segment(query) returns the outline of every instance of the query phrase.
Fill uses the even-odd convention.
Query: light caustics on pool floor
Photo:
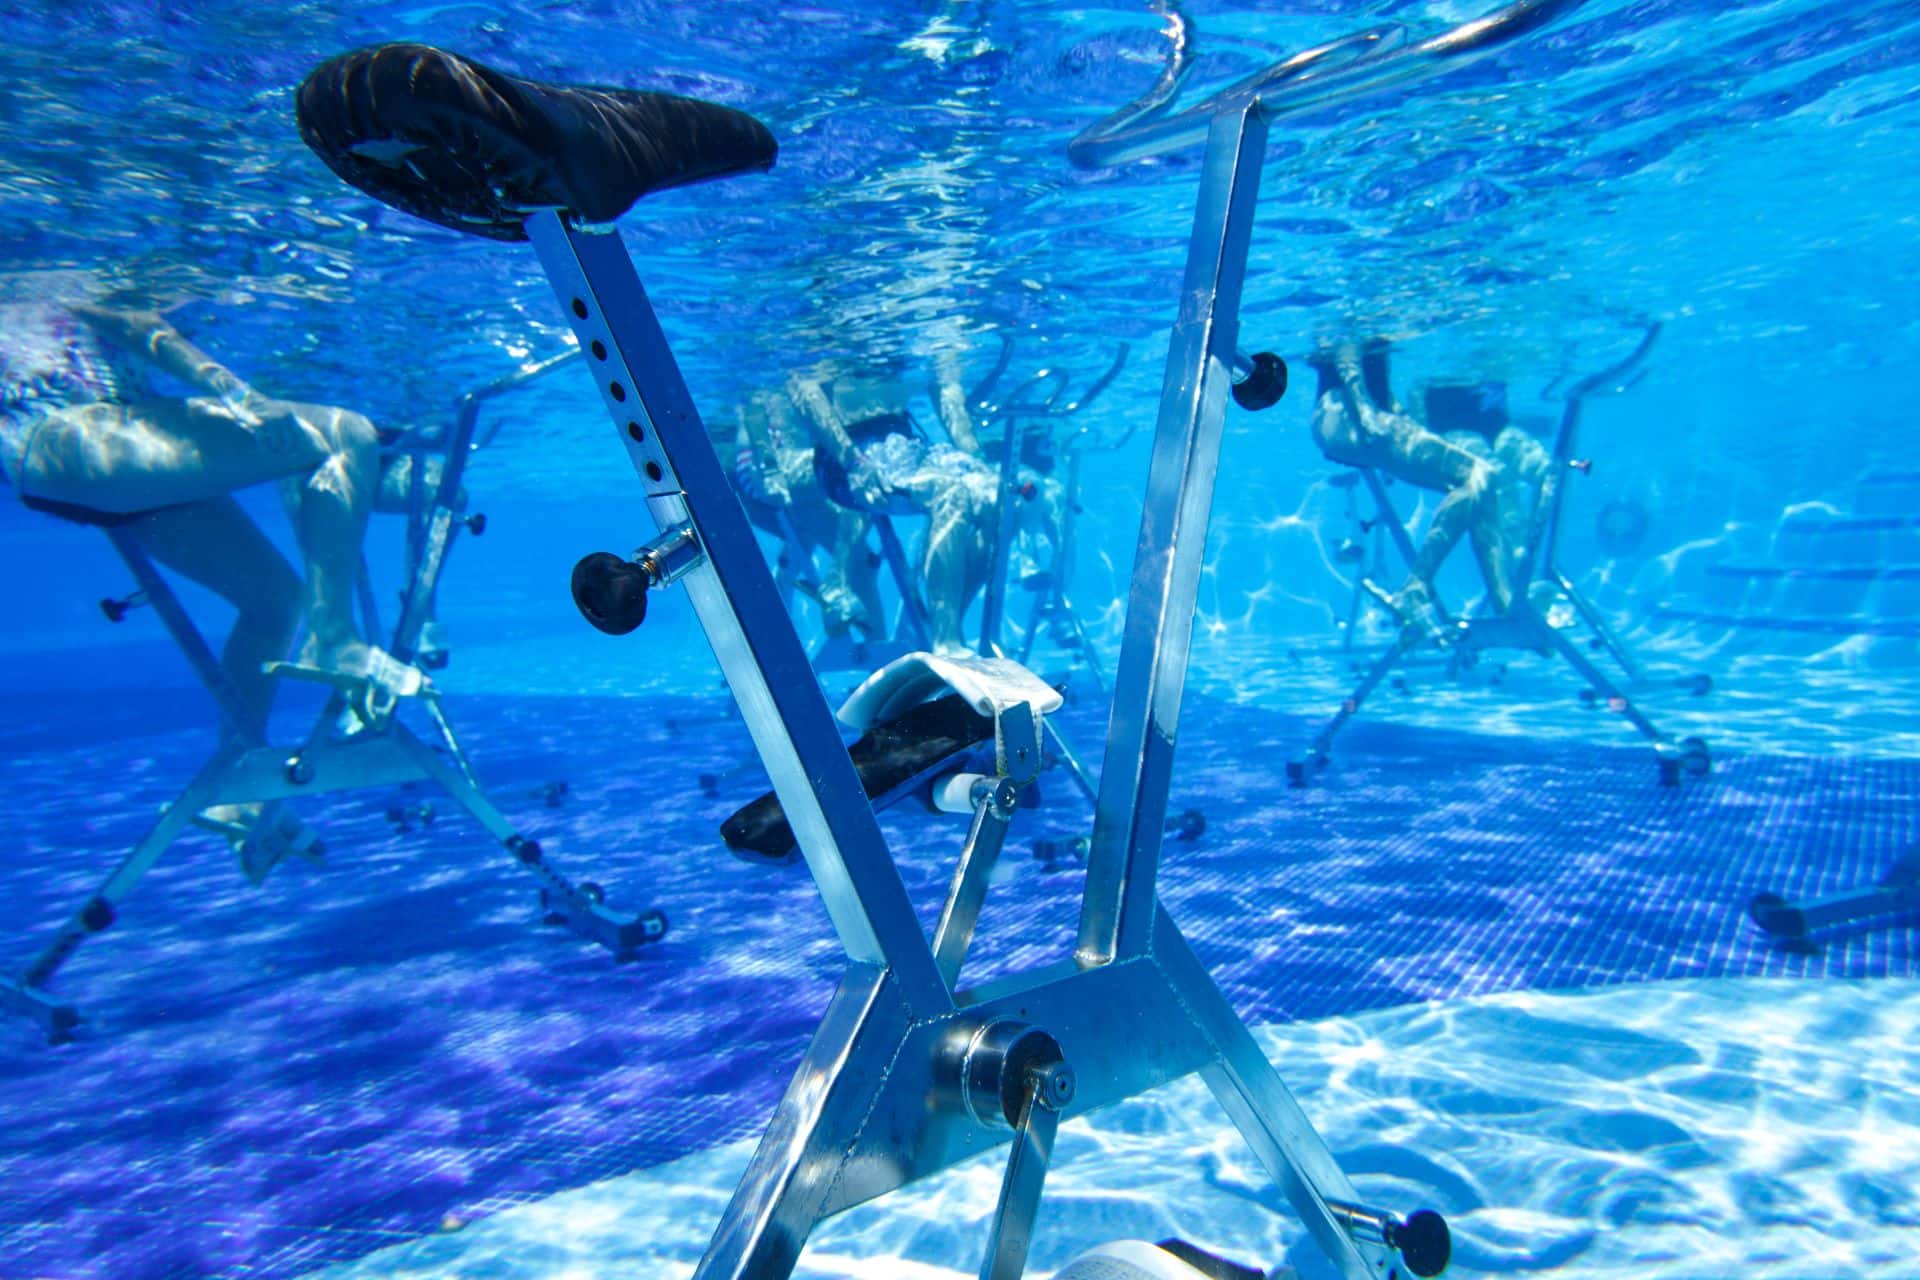
[[[1635,697],[1668,737],[1702,736],[1720,756],[1755,754],[1893,759],[1920,759],[1920,671],[1875,670],[1787,655],[1705,656],[1649,630],[1636,636],[1635,653],[1647,670],[1648,686],[1635,688]],[[1488,736],[1631,746],[1640,740],[1624,721],[1580,699],[1584,683],[1565,663],[1541,655],[1505,652],[1484,657],[1457,676],[1450,675],[1444,655],[1426,655],[1395,673],[1403,687],[1390,684],[1377,691],[1362,714],[1370,723],[1470,730]],[[1229,630],[1195,636],[1191,688],[1229,702],[1315,718],[1331,715],[1359,679],[1352,663],[1371,661],[1381,650],[1375,645],[1344,651],[1334,635],[1270,636]],[[491,643],[481,639],[464,647],[456,685],[461,692],[644,697],[720,689],[718,671],[697,660],[668,668],[583,661],[580,649],[563,641]],[[1043,668],[1055,680],[1074,674],[1077,689],[1091,698],[1092,683],[1062,661]],[[830,694],[844,694],[860,674],[828,673]],[[1711,678],[1711,692],[1693,697],[1683,683],[1697,674]],[[1111,671],[1117,650],[1102,649],[1103,670]]]
[[[1920,1272],[1920,981],[1806,982],[1750,979],[1676,982],[1572,993],[1523,992],[1261,1028],[1258,1037],[1364,1193],[1379,1203],[1440,1208],[1455,1230],[1455,1275],[1548,1273],[1566,1280],[1680,1280],[1698,1277],[1899,1277]],[[1063,1127],[1031,1269],[1041,1277],[1101,1240],[1178,1234],[1249,1262],[1293,1264],[1306,1280],[1330,1274],[1195,1077]],[[566,1280],[623,1275],[688,1277],[752,1147],[741,1141],[637,1174],[612,1179],[314,1274],[325,1279]],[[989,1156],[831,1221],[817,1233],[797,1275],[814,1279],[952,1280],[972,1275],[999,1181],[999,1160]]]

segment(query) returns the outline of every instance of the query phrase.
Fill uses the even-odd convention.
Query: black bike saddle
[[[525,217],[541,208],[560,208],[588,222],[612,222],[648,192],[771,167],[778,148],[769,130],[752,116],[729,107],[661,92],[550,85],[501,73],[454,54],[417,44],[387,44],[341,55],[314,69],[297,91],[297,117],[303,139],[339,177],[389,205],[447,227],[501,240],[525,240]]]

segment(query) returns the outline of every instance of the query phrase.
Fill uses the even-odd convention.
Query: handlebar
[[[1365,29],[1287,57],[1169,116],[1197,61],[1192,21],[1173,7],[1168,17],[1169,54],[1160,77],[1145,95],[1080,132],[1068,145],[1069,160],[1080,168],[1105,168],[1171,152],[1202,141],[1214,115],[1258,101],[1270,119],[1320,109],[1397,88],[1464,65],[1576,9],[1584,0],[1515,0],[1493,13],[1409,44],[1405,27],[1388,24]]]

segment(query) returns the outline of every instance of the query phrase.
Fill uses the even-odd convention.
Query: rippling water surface
[[[561,341],[530,253],[436,231],[345,190],[296,142],[289,91],[322,56],[374,40],[425,39],[537,78],[660,86],[741,106],[765,118],[783,146],[775,172],[649,198],[625,225],[711,415],[796,363],[960,352],[978,374],[1002,333],[1021,336],[1032,364],[1094,365],[1112,337],[1157,342],[1170,317],[1197,164],[1192,155],[1085,173],[1064,160],[1069,136],[1148,86],[1163,54],[1162,18],[1140,3],[617,4],[264,5],[221,0],[187,5],[9,4],[0,106],[8,137],[0,180],[0,269],[23,274],[69,265],[183,304],[202,332],[244,335],[257,364],[300,395],[345,400],[402,421],[448,404],[461,377],[502,372]],[[1908,218],[1920,181],[1911,163],[1920,15],[1909,2],[1591,0],[1567,20],[1471,69],[1390,99],[1287,122],[1275,132],[1247,312],[1251,338],[1284,351],[1355,330],[1406,338],[1410,370],[1463,369],[1541,383],[1616,350],[1644,317],[1681,321],[1661,381],[1671,398],[1704,391],[1728,407],[1675,450],[1702,461],[1740,434],[1751,382],[1802,387],[1799,413],[1766,415],[1762,452],[1786,460],[1839,425],[1823,413],[1827,379],[1876,380],[1915,351],[1916,250]],[[1381,21],[1425,33],[1476,11],[1464,1],[1193,5],[1202,91],[1305,45]],[[543,488],[623,483],[608,459],[552,446],[592,413],[575,387],[561,389],[490,461]],[[1137,361],[1108,413],[1147,415],[1158,370],[1151,356]],[[1850,450],[1881,444],[1894,419],[1887,410],[1846,423]]]

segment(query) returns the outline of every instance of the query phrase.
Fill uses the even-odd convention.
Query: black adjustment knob
[[[115,922],[116,914],[111,903],[96,895],[87,902],[80,913],[80,920],[84,928],[93,933],[102,932]]]
[[[118,623],[124,620],[128,613],[146,603],[145,591],[137,591],[124,598],[105,598],[99,601],[100,610],[111,623]]]
[[[1169,818],[1165,824],[1165,831],[1178,841],[1189,842],[1196,840],[1207,831],[1206,817],[1202,811],[1189,808],[1176,817]]]
[[[1419,1277],[1439,1276],[1449,1264],[1451,1251],[1450,1229],[1439,1213],[1424,1209],[1415,1212],[1391,1232],[1387,1243],[1399,1251],[1409,1270]]]
[[[625,635],[639,627],[646,616],[646,593],[651,581],[647,572],[632,562],[611,553],[595,552],[581,559],[574,568],[571,578],[572,595],[580,614],[595,628],[612,635]]]
[[[463,522],[468,531],[474,536],[480,536],[484,534],[488,523],[488,519],[485,513],[476,512],[466,517]]]
[[[1245,378],[1232,384],[1232,396],[1236,403],[1245,410],[1256,411],[1269,408],[1283,397],[1288,387],[1288,370],[1284,361],[1275,353],[1261,352],[1251,356],[1252,369]]]

